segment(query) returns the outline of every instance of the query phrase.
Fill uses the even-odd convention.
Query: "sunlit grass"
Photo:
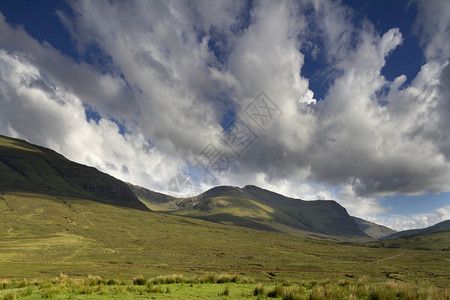
[[[390,280],[373,283],[360,278],[340,280],[331,279],[290,282],[275,285],[268,283],[251,283],[249,279],[240,277],[234,274],[209,274],[201,279],[197,276],[187,277],[175,274],[146,279],[142,276],[136,276],[132,280],[121,282],[115,279],[105,279],[99,276],[90,276],[83,278],[72,278],[63,273],[49,281],[30,281],[25,279],[21,281],[14,281],[2,280],[0,292],[0,299],[4,300],[17,299],[50,299],[54,298],[75,299],[109,299],[113,298],[118,299],[143,298],[150,297],[154,299],[162,298],[167,299],[206,299],[227,297],[227,299],[270,299],[275,298],[287,300],[302,299],[319,300],[326,299],[404,299],[418,300],[449,299],[450,295],[450,289],[411,284]]]

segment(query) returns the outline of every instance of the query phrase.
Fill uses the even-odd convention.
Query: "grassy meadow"
[[[428,286],[419,286],[396,281],[390,281],[374,283],[368,282],[365,277],[357,279],[323,280],[304,280],[294,283],[287,281],[278,284],[268,283],[255,283],[244,276],[225,274],[216,275],[211,273],[206,275],[187,278],[180,274],[154,277],[149,279],[139,276],[127,281],[121,281],[114,279],[104,279],[98,276],[91,276],[73,279],[62,273],[51,280],[30,282],[25,279],[18,281],[12,281],[4,280],[0,282],[0,296],[4,299],[44,299],[48,298],[61,299],[215,299],[269,299],[273,298],[290,299],[387,299],[448,299],[450,295],[449,290]]]
[[[296,299],[326,295],[342,295],[370,299],[372,293],[394,291],[401,293],[400,299],[415,299],[401,296],[410,293],[419,295],[436,294],[435,300],[448,298],[450,254],[448,247],[450,240],[449,230],[425,236],[364,244],[343,243],[298,237],[209,222],[203,220],[108,205],[83,199],[22,193],[1,193],[0,198],[0,299],[33,299],[46,298],[79,299],[105,298],[114,299],[162,298],[183,299],[195,298],[227,297],[231,299],[273,297]],[[199,279],[206,276],[220,277],[222,274],[236,274],[240,280],[221,283]],[[180,282],[158,283],[148,279],[176,274],[184,279]],[[133,279],[141,276],[145,279],[139,284],[133,284]],[[93,284],[91,278],[106,278]]]

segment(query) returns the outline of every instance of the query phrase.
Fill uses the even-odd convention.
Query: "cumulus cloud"
[[[26,139],[38,144],[44,145],[64,154],[70,159],[96,167],[117,177],[143,185],[150,184],[163,189],[165,184],[177,167],[176,159],[161,153],[151,146],[138,131],[132,134],[119,135],[119,126],[114,122],[103,118],[98,122],[86,120],[85,108],[80,98],[76,95],[60,86],[56,86],[43,71],[33,64],[31,57],[21,52],[8,53],[1,48],[0,53],[0,103],[2,108],[0,112],[0,127],[3,134]],[[152,176],[157,171],[158,176]]]
[[[368,220],[382,224],[391,228],[397,231],[412,229],[418,229],[425,228],[450,219],[450,206],[446,206],[441,208],[437,209],[433,212],[425,214],[400,215],[382,216],[371,216],[367,217]]]
[[[338,199],[351,213],[362,217],[386,213],[376,198],[387,195],[449,192],[450,172],[450,137],[448,132],[450,116],[449,16],[446,1],[416,1],[419,12],[415,29],[421,39],[426,61],[417,75],[408,84],[404,74],[389,82],[382,74],[387,58],[404,40],[398,27],[379,33],[368,20],[356,21],[354,11],[338,2],[322,0],[276,2],[206,1],[82,1],[70,2],[72,12],[58,11],[58,16],[70,34],[81,56],[100,56],[99,62],[75,61],[46,43],[39,43],[19,27],[11,27],[0,13],[1,83],[1,132],[22,137],[53,148],[80,162],[91,164],[120,178],[160,191],[166,191],[171,178],[181,172],[189,173],[193,159],[212,141],[230,160],[227,169],[215,174],[217,182],[202,182],[203,189],[215,184],[247,185],[255,184],[295,197],[306,199]],[[307,78],[300,75],[307,55],[318,56],[324,57],[330,85],[323,99],[316,100]],[[222,138],[236,129],[235,118],[239,118],[254,138],[246,150],[236,154]],[[267,124],[263,127],[245,111],[260,92],[264,92],[274,106]],[[99,120],[86,119],[87,107],[99,115]],[[270,112],[260,106],[260,110],[268,116]]]

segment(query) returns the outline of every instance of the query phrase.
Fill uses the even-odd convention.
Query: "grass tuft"
[[[4,294],[2,299],[5,300],[14,300],[16,299],[16,295],[14,291],[9,291],[11,292],[6,292],[8,293]]]
[[[167,284],[182,283],[186,283],[186,281],[183,275],[181,274],[172,274],[174,275],[159,276],[148,280],[148,283],[151,284]]]
[[[272,289],[268,291],[267,296],[273,298],[277,298],[282,296],[283,294],[284,288],[281,286],[277,285]]]
[[[0,287],[1,289],[5,289],[9,287],[10,285],[10,281],[6,279],[3,279],[0,283]]]
[[[145,285],[147,283],[147,279],[145,278],[141,275],[138,276],[133,278],[133,285]]]
[[[253,291],[252,296],[264,296],[266,291],[264,286],[262,284],[258,284],[254,287]]]
[[[118,280],[114,279],[109,279],[106,281],[106,285],[111,286],[116,285],[120,285],[120,282]]]
[[[103,284],[104,282],[100,276],[96,276],[88,275],[88,282],[89,286],[97,286]]]
[[[230,296],[230,292],[229,287],[225,287],[224,291],[218,295],[221,296],[226,296],[226,297]]]

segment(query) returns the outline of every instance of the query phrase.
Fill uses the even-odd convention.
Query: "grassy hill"
[[[360,229],[368,235],[374,238],[379,239],[386,236],[396,233],[396,231],[384,226],[374,223],[360,218],[354,217],[353,218],[358,225]]]
[[[2,278],[52,278],[61,272],[74,276],[100,275],[109,278],[128,279],[141,274],[148,277],[159,275],[178,273],[189,275],[210,272],[225,272],[240,273],[258,280],[269,281],[333,278],[348,278],[370,277],[374,280],[384,280],[386,273],[400,273],[407,281],[422,280],[441,286],[449,283],[448,264],[450,253],[441,249],[426,250],[346,244],[296,237],[274,232],[267,232],[229,225],[208,222],[203,220],[115,206],[77,198],[24,193],[3,193],[0,197],[0,273]],[[444,233],[448,239],[449,231]],[[401,256],[384,261],[397,255]]]
[[[156,211],[168,211],[177,209],[177,203],[182,200],[168,195],[152,191],[142,187],[128,183],[128,185],[142,203],[143,203],[150,209]]]
[[[52,150],[30,144],[24,141],[5,137],[0,135],[0,191],[10,193],[25,192],[38,193],[46,195],[63,196],[71,195],[71,196],[119,206],[148,210],[146,206],[140,201],[128,185],[117,179],[94,168],[72,162],[61,155]]]
[[[447,220],[426,228],[420,229],[407,230],[399,232],[386,236],[380,239],[383,240],[395,239],[397,238],[410,236],[421,235],[434,232],[440,230],[446,229],[450,229],[450,220]]]
[[[431,232],[418,235],[414,235],[390,239],[368,244],[377,247],[391,248],[406,249],[421,250],[434,251],[439,251],[450,252],[450,228],[442,229]],[[450,263],[450,260],[447,260],[447,264]]]
[[[372,239],[362,231],[352,217],[348,215],[347,211],[335,201],[304,201],[287,197],[258,187],[249,185],[242,188],[227,186],[221,186],[213,188],[196,197],[184,199],[163,197],[161,201],[155,201],[150,197],[146,197],[145,201],[152,209],[165,211],[173,214],[198,218],[218,223],[235,225],[262,230],[286,233],[299,236],[306,236],[333,239],[352,239],[367,240]]]

